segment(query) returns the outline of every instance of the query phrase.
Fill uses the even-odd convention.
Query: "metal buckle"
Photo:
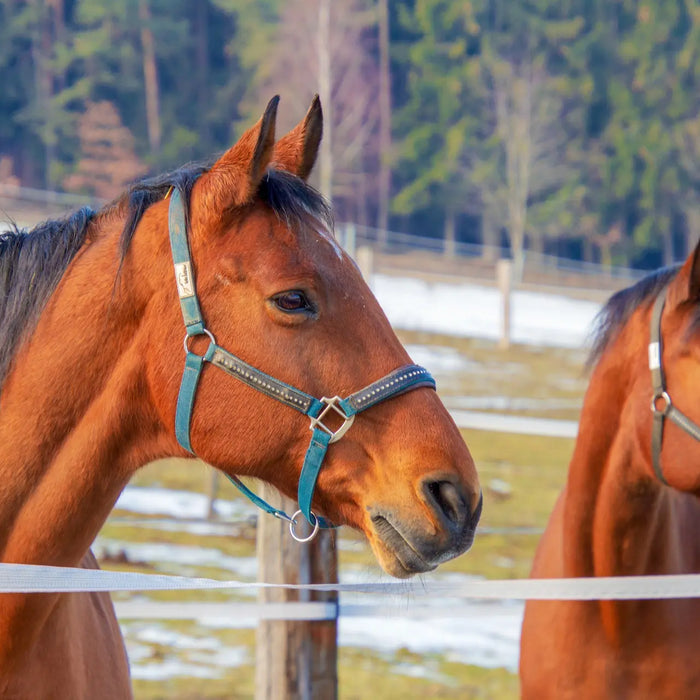
[[[332,443],[340,439],[347,431],[351,426],[355,418],[355,414],[348,416],[341,407],[337,405],[342,399],[338,395],[331,398],[323,397],[319,400],[326,406],[317,417],[310,417],[310,429],[313,430],[318,427],[332,436],[329,442]],[[324,424],[322,420],[331,410],[335,411],[345,422],[335,431]]]
[[[319,530],[320,525],[318,517],[310,510],[310,514],[313,519],[313,530],[307,537],[301,537],[295,533],[295,529],[297,516],[303,513],[301,510],[297,510],[289,520],[289,528],[292,538],[298,542],[302,543],[310,541],[315,537]]]
[[[288,516],[284,511],[280,510],[274,510],[270,512],[276,519],[282,520],[291,524],[294,520]]]

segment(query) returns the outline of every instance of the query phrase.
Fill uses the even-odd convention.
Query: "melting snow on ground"
[[[430,282],[413,278],[401,278],[377,274],[372,277],[371,287],[393,326],[405,330],[417,330],[466,337],[475,337],[496,340],[500,337],[501,319],[501,295],[497,289],[464,283],[460,285]],[[594,319],[601,307],[597,303],[537,292],[513,291],[511,299],[511,339],[517,343],[565,347],[584,347]]]
[[[161,515],[177,518],[206,518],[208,505],[208,496],[191,492],[157,488],[137,487],[130,486],[122,492],[116,504],[115,509],[150,515]],[[215,510],[218,516],[224,520],[241,522],[257,516],[257,510],[253,504],[248,501],[242,499],[234,501],[217,500]]]

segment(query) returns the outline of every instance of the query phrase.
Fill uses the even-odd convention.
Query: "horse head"
[[[645,431],[649,436],[644,441],[650,448],[648,463],[651,475],[665,484],[685,492],[700,494],[700,473],[694,466],[700,458],[700,413],[695,388],[700,380],[700,242],[677,272],[667,271],[667,281],[657,293],[651,306],[649,325],[648,369],[642,377],[648,393],[648,382],[652,385],[649,405],[642,420]]]
[[[143,274],[150,274],[152,298],[146,308],[150,335],[146,376],[153,402],[171,440],[172,454],[184,453],[175,442],[175,412],[183,368],[183,319],[178,298],[195,286],[203,325],[184,342],[190,355],[213,357],[211,347],[225,348],[219,366],[233,374],[237,361],[266,377],[309,397],[352,397],[369,384],[372,391],[385,391],[377,380],[399,381],[396,371],[411,362],[356,265],[334,239],[331,214],[324,200],[306,181],[315,161],[322,133],[322,111],[317,97],[303,121],[280,140],[275,140],[276,97],[256,124],[194,182],[190,196],[182,191],[189,250],[189,267],[175,267],[186,278],[174,281],[167,241],[169,202],[157,202],[144,214],[126,256],[124,270],[144,265]],[[454,423],[427,379],[396,391],[350,419],[350,400],[323,415],[329,433],[346,433],[326,444],[327,454],[312,486],[313,512],[335,524],[346,524],[364,531],[385,571],[400,577],[427,570],[465,551],[471,544],[481,508],[480,491],[473,460]],[[228,475],[255,476],[295,498],[309,444],[309,416],[271,398],[271,392],[231,378],[204,360],[188,420],[186,447]],[[155,272],[170,267],[166,278]]]

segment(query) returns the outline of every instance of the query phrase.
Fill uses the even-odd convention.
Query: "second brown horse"
[[[696,434],[700,420],[700,254],[697,248],[681,268],[662,270],[612,297],[602,313],[600,329],[592,358],[595,366],[585,399],[568,478],[537,551],[531,576],[538,578],[700,573],[700,444]],[[594,602],[532,601],[526,605],[521,641],[521,686],[524,699],[687,699],[700,697],[700,601],[695,599]]]

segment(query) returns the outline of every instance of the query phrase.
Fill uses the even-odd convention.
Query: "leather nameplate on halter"
[[[177,288],[184,323],[188,335],[197,335],[203,332],[204,326],[196,292],[194,276],[186,231],[186,225],[185,212],[180,193],[178,189],[174,189],[171,195],[168,215],[169,219],[170,240]]]

